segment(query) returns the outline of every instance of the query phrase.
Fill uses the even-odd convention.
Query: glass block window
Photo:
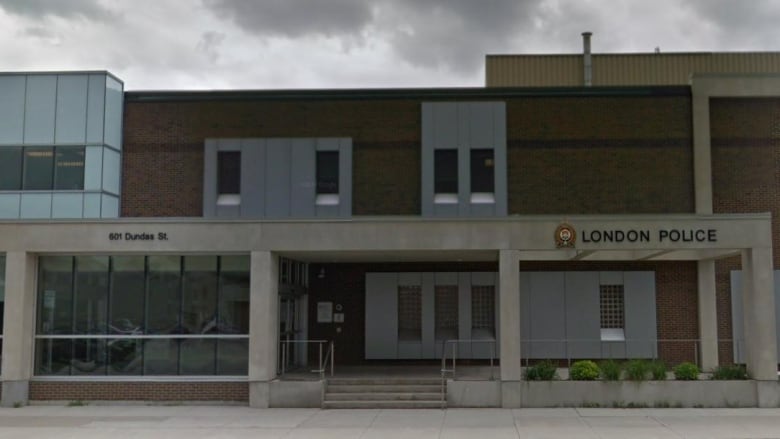
[[[472,286],[472,329],[487,329],[491,331],[495,329],[495,286]]]
[[[624,285],[600,285],[600,320],[602,329],[623,329],[625,324],[624,307]]]
[[[421,340],[422,314],[422,293],[421,286],[398,286],[398,336],[400,341],[410,341]]]
[[[436,285],[435,290],[435,338],[439,340],[454,339],[458,339],[458,324],[459,320],[458,313],[458,289],[457,285]]]

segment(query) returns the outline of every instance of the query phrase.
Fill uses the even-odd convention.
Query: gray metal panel
[[[315,212],[316,180],[315,139],[291,139],[291,176],[290,217],[315,217]]]
[[[53,75],[32,75],[27,78],[25,113],[24,143],[29,144],[50,144],[54,142],[55,113],[56,92],[57,84],[57,76]]]
[[[123,84],[110,77],[106,77],[106,84],[105,111],[105,143],[118,149],[121,149],[122,124],[123,106]]]
[[[471,279],[472,285],[477,286],[493,286],[497,284],[497,272],[471,272]]]
[[[627,358],[653,358],[657,349],[656,309],[655,290],[655,272],[624,272],[625,328]]]
[[[241,206],[239,205],[215,205],[215,216],[219,218],[237,218],[241,217],[242,213]]]
[[[491,217],[495,216],[495,204],[483,203],[470,203],[470,200],[464,200],[463,204],[468,205],[469,216],[474,217]]]
[[[744,340],[744,327],[742,299],[742,274],[741,270],[733,270],[731,273],[730,286],[731,286],[732,326],[733,352],[735,363],[745,363]]]
[[[438,283],[438,274],[430,273],[422,273],[422,347],[421,358],[436,358],[435,331],[435,300],[434,285]]]
[[[624,285],[624,272],[620,271],[603,271],[599,273],[599,279],[600,285]]]
[[[217,152],[218,140],[214,139],[206,139],[204,143],[204,160],[203,183],[203,217],[210,218],[216,217],[217,183],[216,184],[217,175]]]
[[[101,218],[115,218],[119,217],[119,201],[118,197],[113,196],[109,195],[102,195],[101,204]]]
[[[353,147],[351,138],[344,138],[339,140],[339,189],[340,195],[339,213],[341,217],[351,217],[352,213],[352,151]]]
[[[398,273],[398,286],[422,286],[422,273],[418,272],[408,272],[406,273]]]
[[[506,104],[503,102],[495,102],[493,105],[494,160],[495,196],[494,216],[506,216],[508,213],[507,170],[507,151],[506,128]]]
[[[265,140],[261,139],[242,139],[240,148],[241,152],[241,218],[260,218],[264,216],[265,198],[265,181],[264,177],[266,165],[265,146]]]
[[[434,144],[434,149],[454,149],[458,147],[458,103],[445,102],[443,103],[433,103],[429,104],[433,110]]]
[[[85,143],[86,137],[87,104],[88,90],[88,75],[59,75],[58,79],[57,88],[56,111],[55,143]]]
[[[97,193],[88,193],[84,194],[83,217],[86,218],[100,218],[101,210],[101,195]]]
[[[422,359],[422,342],[408,341],[399,341],[397,347],[398,351],[397,356],[398,359]]]
[[[266,139],[265,196],[266,203],[265,208],[265,213],[267,217],[278,218],[290,217],[291,177],[291,151],[289,139]]]
[[[577,272],[565,272],[566,329],[567,349],[569,358],[600,358],[600,309],[599,272],[593,272],[575,271]]]
[[[103,177],[102,178],[103,166],[103,146],[89,146],[85,148],[84,184],[84,190],[101,190]]]
[[[83,193],[54,193],[52,203],[52,218],[83,218]]]
[[[531,358],[531,345],[530,340],[532,336],[531,331],[531,272],[520,272],[519,277],[519,282],[520,288],[519,295],[520,299],[521,331],[521,358]],[[500,290],[498,296],[501,297]]]
[[[93,74],[89,76],[88,84],[87,111],[87,129],[86,134],[88,143],[99,144],[104,144],[105,105],[106,85],[106,75],[102,74]]]
[[[397,358],[398,349],[397,290],[399,276],[395,273],[366,273],[365,355],[367,359],[393,359]]]
[[[0,76],[0,144],[21,144],[23,140],[25,105],[25,97],[26,79],[24,75]]]
[[[565,295],[564,272],[532,272],[530,280],[531,300],[530,304],[531,318],[531,347],[530,358],[565,358]]]
[[[0,219],[18,219],[20,215],[20,199],[21,195],[17,193],[0,193]]]
[[[457,135],[458,159],[458,216],[464,217],[471,215],[470,190],[470,150],[469,143],[471,124],[471,103],[457,103],[458,113]]]
[[[21,199],[20,218],[24,219],[47,218],[51,218],[51,213],[52,193],[23,193]]]
[[[433,207],[434,215],[438,217],[459,217],[459,204],[461,203],[455,204],[435,204],[434,202]]]
[[[315,147],[316,151],[340,151],[341,138],[317,138]]]
[[[458,275],[458,338],[462,340],[469,340],[471,337],[472,315],[471,299],[472,279],[471,273],[461,271]],[[457,348],[458,358],[471,358],[471,345],[466,343],[460,343]]]
[[[434,111],[433,104],[429,103],[422,103],[422,134],[421,157],[421,210],[422,216],[430,216],[435,215],[433,202],[434,192],[434,156],[435,140]]]
[[[435,285],[458,285],[458,279],[459,273],[455,272],[436,272],[435,275]]]
[[[468,122],[469,128],[467,142],[467,147],[471,149],[491,149],[495,148],[494,116],[494,108],[495,104],[492,102],[475,102],[468,104],[469,116]]]

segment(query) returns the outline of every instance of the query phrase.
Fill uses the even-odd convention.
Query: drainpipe
[[[592,32],[582,32],[583,42],[583,54],[584,76],[584,86],[588,87],[592,86],[592,68],[591,45],[591,40]]]

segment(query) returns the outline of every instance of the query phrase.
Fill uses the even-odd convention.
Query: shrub
[[[625,366],[626,375],[627,379],[635,381],[641,381],[646,380],[648,375],[650,371],[650,367],[648,362],[644,360],[636,359],[627,362]]]
[[[719,366],[713,371],[712,380],[744,380],[748,379],[748,376],[746,370],[743,366],[737,365],[722,365],[724,366]]]
[[[622,370],[621,365],[613,360],[606,360],[599,363],[602,379],[609,381],[615,381],[619,380]]]
[[[674,367],[673,371],[676,379],[679,380],[697,380],[700,372],[699,368],[695,364],[688,362],[684,362]]]
[[[599,366],[591,360],[582,360],[581,361],[577,361],[572,364],[569,371],[570,380],[578,380],[589,381],[598,379],[601,372]]]
[[[528,366],[525,371],[525,379],[529,381],[549,381],[557,378],[557,366],[549,360],[544,360],[532,366]]]
[[[666,380],[667,376],[667,369],[666,364],[660,360],[656,360],[650,363],[650,372],[653,380]]]

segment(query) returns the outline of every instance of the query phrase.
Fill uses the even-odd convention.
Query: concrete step
[[[435,409],[442,408],[441,401],[418,401],[414,400],[408,401],[398,400],[396,401],[323,401],[323,409]]]
[[[334,385],[441,385],[441,378],[366,378],[334,378],[328,379],[328,383]]]
[[[441,393],[405,393],[326,393],[325,397],[325,401],[413,401],[441,401]]]
[[[441,392],[441,385],[419,385],[413,384],[409,385],[395,384],[353,385],[327,384],[326,393],[408,393],[412,392],[421,393],[434,393]]]

